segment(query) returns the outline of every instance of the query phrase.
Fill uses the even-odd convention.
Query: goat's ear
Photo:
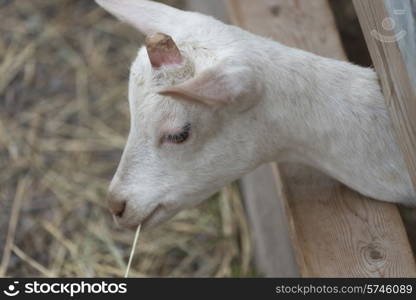
[[[118,18],[122,21],[127,23],[134,27],[141,32],[147,35],[153,34],[156,32],[164,32],[168,34],[172,34],[174,29],[184,22],[188,13],[184,11],[159,3],[151,1],[139,0],[96,0],[97,3],[109,12]]]
[[[162,88],[158,93],[176,98],[189,100],[205,104],[209,106],[217,107],[232,102],[240,96],[247,93],[252,89],[253,85],[252,75],[249,68],[232,66],[224,62],[202,72],[191,79],[179,85]]]

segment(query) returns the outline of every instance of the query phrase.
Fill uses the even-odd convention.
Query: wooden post
[[[280,193],[285,204],[297,261],[301,275],[322,277],[326,276],[365,277],[401,277],[416,276],[416,266],[398,210],[394,205],[371,200],[351,190],[337,182],[315,171],[302,166],[290,165],[275,166],[276,176],[276,187],[281,187]],[[303,1],[283,0],[228,0],[229,7],[234,23],[252,32],[273,38],[289,46],[300,48],[325,56],[340,59],[346,59],[329,5],[326,0]],[[283,259],[277,256],[273,259]]]
[[[376,70],[380,78],[385,99],[395,129],[398,142],[404,154],[410,176],[416,191],[416,29],[415,25],[416,19],[416,0],[404,0],[400,1],[384,0],[355,0],[353,1]]]
[[[252,230],[253,238],[255,245],[255,260],[258,272],[267,277],[299,277],[300,274],[294,251],[288,216],[282,188],[281,181],[278,177],[280,173],[276,173],[274,164],[267,164],[261,166],[251,173],[243,177],[240,182],[241,189]]]

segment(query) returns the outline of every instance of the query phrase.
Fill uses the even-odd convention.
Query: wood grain
[[[337,182],[316,171],[302,166],[282,165],[281,170],[285,177],[286,196],[289,202],[289,212],[294,224],[293,233],[295,233],[297,254],[302,276],[311,277],[333,276],[340,277],[390,277],[415,276],[415,269],[414,260],[400,216],[397,209],[394,205],[368,199]]]
[[[296,258],[301,276],[334,277],[416,277],[416,266],[400,216],[395,206],[366,198],[316,171],[302,166],[285,164],[280,166],[274,164],[276,187],[280,188],[280,193],[287,209],[288,222]],[[233,23],[253,32],[268,37],[290,46],[300,48],[325,56],[340,59],[346,59],[330,8],[326,0],[303,1],[289,0],[227,0]],[[276,255],[275,259],[282,259]]]
[[[381,81],[384,96],[395,130],[398,142],[404,154],[409,173],[416,191],[416,59],[415,42],[416,36],[414,36],[416,17],[411,10],[410,0],[400,1],[401,6],[408,9],[403,9],[403,14],[395,14],[394,9],[393,1],[353,0],[374,65]],[[374,37],[374,31],[386,37],[396,36],[400,38],[400,31],[405,33],[404,37],[390,42],[384,42]],[[387,17],[391,17],[397,20],[395,28],[389,31],[383,28],[383,22]],[[407,28],[403,28],[399,25],[407,24]],[[415,8],[416,6],[416,1],[412,1]],[[410,50],[415,51],[412,53],[406,53]]]

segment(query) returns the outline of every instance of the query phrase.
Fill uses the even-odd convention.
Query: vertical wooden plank
[[[213,16],[218,19],[226,23],[229,23],[229,18],[227,10],[223,0],[188,0],[186,3],[186,8],[191,11],[194,11]]]
[[[273,164],[268,164],[259,167],[253,172],[244,176],[241,180],[241,188],[251,225],[255,247],[255,261],[258,272],[267,277],[299,277],[300,273],[295,257],[295,253],[289,230],[288,218],[286,213],[285,202],[282,198],[282,189],[280,185],[280,180],[276,180],[275,174],[273,168]]]
[[[314,170],[301,166],[284,164],[276,168],[276,186],[280,186],[287,211],[296,257],[302,276],[369,277],[398,277],[416,276],[416,266],[398,210],[394,205],[371,200],[358,194],[339,183]],[[273,38],[287,45],[304,49],[324,56],[341,59],[346,58],[337,32],[332,14],[326,0],[303,1],[285,0],[228,0],[233,22],[238,25],[252,32]]]
[[[299,273],[291,240],[289,233],[287,216],[284,201],[281,201],[280,186],[276,186],[274,175],[273,164],[267,164],[260,167],[240,180],[240,185],[252,231],[254,241],[256,270],[265,277],[298,277]],[[228,12],[224,0],[189,0],[186,5],[187,9],[203,13],[214,16],[224,22],[228,23],[229,19]]]
[[[416,191],[416,37],[415,33],[416,25],[416,0],[397,1],[387,0],[383,1],[377,0],[353,0],[375,68],[380,78],[383,92],[399,143],[404,154],[409,173]]]

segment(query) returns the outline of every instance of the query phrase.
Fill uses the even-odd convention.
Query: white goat
[[[118,169],[110,187],[110,206],[122,225],[133,227],[141,223],[146,227],[160,223],[182,209],[197,204],[216,192],[222,187],[263,163],[273,161],[287,161],[304,163],[324,172],[365,195],[380,200],[416,206],[416,197],[402,155],[395,140],[392,127],[375,72],[349,63],[326,58],[288,47],[201,14],[182,11],[156,2],[131,0],[96,0],[105,9],[150,37],[146,47],[142,48],[131,68],[129,99],[131,114],[131,131]]]

